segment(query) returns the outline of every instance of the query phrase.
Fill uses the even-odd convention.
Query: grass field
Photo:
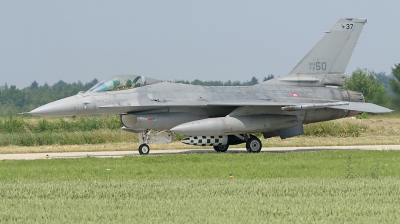
[[[239,153],[211,154],[189,154],[154,156],[141,156],[103,159],[95,158],[22,161],[0,161],[0,223],[350,223],[398,223],[400,219],[400,158],[400,151],[356,151],[330,151],[283,153],[237,154]],[[229,174],[233,174],[234,178],[230,179]]]
[[[62,126],[59,119],[54,120],[55,124],[51,125],[55,131],[45,131],[41,132],[29,130],[37,130],[36,125],[24,131],[0,133],[0,153],[16,153],[41,152],[48,153],[72,151],[120,151],[137,150],[139,144],[136,134],[123,131],[116,127],[107,129],[103,128],[110,125],[115,117],[108,117],[109,121],[101,125],[94,125],[92,120],[89,120],[89,126],[98,128],[88,131],[83,131],[84,127],[78,131],[69,131],[62,129],[56,129]],[[286,147],[329,146],[352,145],[400,145],[400,119],[397,113],[392,115],[378,116],[374,116],[368,119],[343,119],[327,122],[305,125],[305,135],[282,140],[278,137],[263,140],[261,136],[263,147]],[[177,136],[178,140],[170,144],[150,144],[151,150],[176,149],[199,149],[201,147],[182,144],[178,141],[181,136]],[[79,121],[70,126],[77,128]],[[245,147],[244,144],[230,147]],[[33,123],[38,122],[27,120]]]

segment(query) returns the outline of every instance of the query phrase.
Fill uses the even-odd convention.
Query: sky
[[[15,85],[19,88],[29,87],[34,80],[41,85],[46,84],[52,85],[60,80],[70,83],[79,81],[86,83],[96,78],[101,80],[114,75],[127,74],[140,75],[162,80],[189,80],[248,81],[254,76],[260,80],[271,74],[278,76],[288,74],[293,68],[339,18],[355,17],[368,19],[346,71],[347,75],[358,68],[365,68],[389,74],[395,63],[400,63],[400,0],[367,1],[363,0],[338,0],[332,1],[310,0],[301,1],[275,0],[253,0],[239,1],[233,0],[165,1],[105,0],[31,1],[2,0],[0,4],[0,85]]]

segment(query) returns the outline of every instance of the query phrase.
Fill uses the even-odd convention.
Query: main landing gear
[[[138,150],[141,155],[146,154],[148,154],[150,151],[150,147],[146,144],[142,144],[140,145]]]
[[[260,139],[253,135],[247,134],[243,134],[241,135],[234,135],[238,138],[242,140],[242,142],[245,142],[246,144],[246,148],[249,153],[258,153],[260,152],[262,148],[262,144],[260,140]]]
[[[235,145],[236,144],[246,143],[246,148],[249,153],[258,153],[260,152],[262,148],[262,144],[260,140],[260,139],[253,135],[245,134],[241,134],[243,135],[239,135],[229,136],[229,138],[228,142],[226,145],[222,145],[214,146],[213,147],[216,152],[225,152],[229,149],[229,144]]]
[[[246,148],[249,153],[258,153],[260,152],[262,148],[262,144],[260,140],[256,136],[250,135],[250,136],[246,141]]]
[[[227,145],[223,145],[213,146],[213,147],[216,152],[226,152],[228,150],[229,146],[229,144],[225,144]]]

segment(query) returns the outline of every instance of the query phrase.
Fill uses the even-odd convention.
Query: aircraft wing
[[[152,110],[167,107],[187,106],[190,107],[213,106],[229,106],[244,107],[248,106],[267,107],[277,107],[284,111],[309,110],[327,108],[359,111],[371,113],[387,113],[392,112],[392,110],[375,104],[369,103],[354,102],[313,99],[312,100],[306,99],[284,99],[276,98],[278,99],[264,100],[229,101],[206,102],[204,101],[172,101],[168,100],[164,101],[152,102],[146,105],[114,105],[100,106],[99,108],[114,110],[116,110],[120,113],[125,112]]]
[[[371,113],[388,113],[394,111],[389,109],[375,104],[369,103],[354,102],[340,101],[330,101],[308,102],[288,102],[276,101],[254,100],[248,101],[240,101],[234,102],[230,101],[224,102],[216,102],[207,104],[210,106],[259,106],[276,107],[280,107],[283,111],[306,110],[319,109],[324,108],[328,108],[346,110],[350,110],[366,112]]]

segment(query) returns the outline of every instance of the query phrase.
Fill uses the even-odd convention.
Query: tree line
[[[74,95],[81,91],[86,91],[99,81],[97,79],[93,79],[93,80],[89,82],[84,84],[80,82],[68,83],[60,80],[60,81],[51,86],[47,84],[40,85],[35,81],[28,87],[21,89],[19,89],[14,85],[9,86],[6,84],[0,87],[0,116],[12,116],[17,115],[17,113],[30,111],[37,107],[59,99]]]
[[[13,116],[21,112],[26,112],[45,104],[53,101],[77,94],[80,91],[86,91],[98,82],[96,78],[91,81],[84,84],[81,82],[68,83],[60,81],[51,86],[47,84],[40,85],[35,81],[28,87],[19,90],[15,85],[8,86],[7,84],[0,86],[0,116]],[[400,63],[393,66],[392,71],[392,75],[388,76],[383,73],[375,73],[374,71],[366,69],[356,69],[345,81],[345,85],[341,88],[362,92],[367,102],[375,103],[396,110],[400,110]],[[258,79],[254,76],[248,81],[243,82],[237,81],[203,81],[196,79],[192,81],[182,80],[176,80],[172,82],[196,85],[217,86],[249,86],[259,83]],[[262,80],[265,81],[275,78],[271,73]]]
[[[394,110],[400,110],[400,63],[394,65],[392,69],[392,75],[388,76],[383,73],[376,73],[372,70],[364,69],[356,69],[345,81],[345,85],[341,88],[345,89],[354,90],[363,93],[366,102],[374,103],[383,106],[387,107]]]

